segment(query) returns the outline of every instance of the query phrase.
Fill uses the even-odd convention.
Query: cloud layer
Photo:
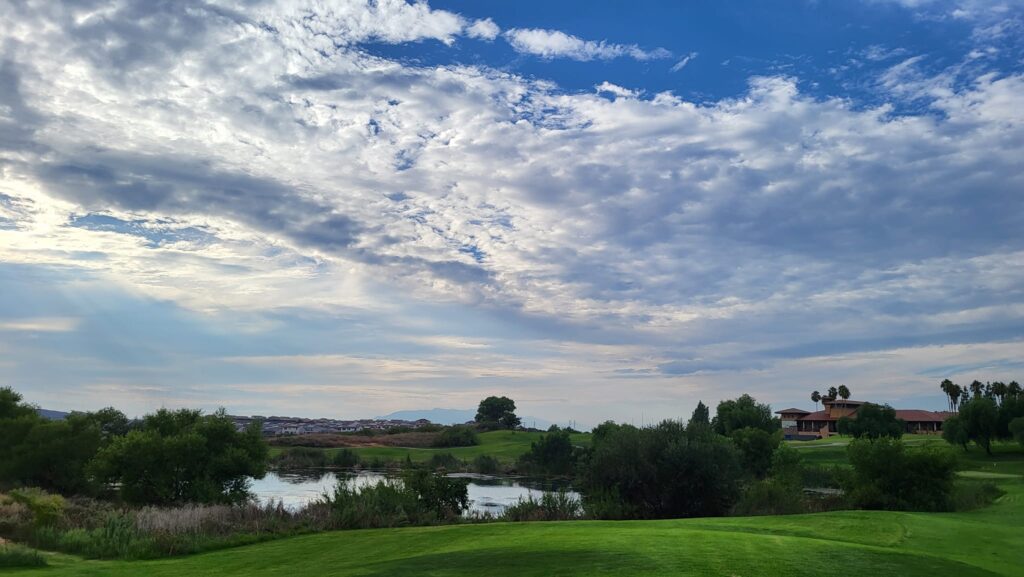
[[[368,44],[498,39],[499,24],[394,0],[371,3],[169,3],[46,3],[11,6],[1,13],[0,113],[0,262],[62,271],[205,315],[258,317],[253,332],[268,330],[285,317],[297,333],[308,314],[378,319],[379,341],[395,342],[403,332],[435,340],[353,357],[341,339],[335,349],[269,355],[246,345],[217,361],[219,368],[284,363],[300,368],[305,381],[254,383],[228,376],[218,386],[355,395],[391,389],[388,408],[403,408],[398,399],[450,398],[461,407],[481,392],[513,387],[553,421],[558,399],[586,397],[594,420],[628,397],[682,405],[763,383],[791,389],[763,394],[789,400],[809,381],[846,374],[864,379],[866,391],[915,391],[936,376],[914,374],[941,361],[940,346],[956,347],[963,364],[1003,365],[1024,324],[1024,75],[952,66],[935,75],[920,68],[921,56],[896,58],[877,86],[886,100],[918,102],[919,113],[806,95],[797,77],[755,76],[741,95],[699,105],[669,92],[651,94],[607,82],[584,94],[480,64],[420,65],[372,55]],[[581,39],[560,31],[512,28],[503,34],[516,50],[546,59],[667,58],[668,52]],[[0,330],[69,332],[80,326],[46,311],[36,319],[0,318]],[[462,324],[416,311],[417,303],[462,312]],[[106,377],[86,384],[130,387],[139,377]],[[882,352],[904,371],[896,380],[876,363]],[[502,320],[482,335],[474,333],[480,315]]]

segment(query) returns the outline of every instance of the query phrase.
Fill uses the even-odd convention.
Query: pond
[[[309,470],[305,471],[271,471],[262,479],[251,481],[251,490],[260,501],[264,503],[270,500],[281,501],[287,509],[297,509],[333,490],[340,478],[355,487],[376,483],[394,475],[378,471],[338,471]],[[572,491],[568,484],[540,478],[495,476],[472,474],[448,474],[449,477],[467,479],[470,507],[466,514],[483,514],[500,515],[507,506],[529,497],[539,499],[544,493],[565,490],[578,499],[580,494]]]

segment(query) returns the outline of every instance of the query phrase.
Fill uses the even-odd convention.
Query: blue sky
[[[125,0],[69,4],[8,2],[0,12],[0,295],[0,379],[49,409],[89,409],[114,404],[135,415],[163,406],[225,407],[236,413],[366,417],[403,409],[474,406],[484,395],[508,394],[529,414],[556,422],[636,421],[688,415],[699,399],[711,403],[746,392],[777,406],[809,406],[809,391],[846,383],[858,398],[920,408],[943,408],[939,380],[1021,380],[1024,326],[1024,3],[1014,0],[897,0],[753,2],[290,2],[180,2],[162,6]]]

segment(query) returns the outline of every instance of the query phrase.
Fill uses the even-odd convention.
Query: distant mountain
[[[428,410],[406,410],[394,412],[377,418],[380,419],[393,419],[414,421],[420,419],[427,419],[433,423],[445,425],[460,424],[473,420],[476,414],[476,410],[466,410],[436,408]]]
[[[435,408],[428,410],[406,410],[394,412],[377,418],[382,419],[397,419],[414,421],[420,419],[426,419],[434,423],[444,425],[460,424],[475,420],[476,410],[467,410]],[[539,429],[548,429],[552,423],[547,420],[529,416],[521,417],[522,425],[526,427],[535,427]]]
[[[43,409],[38,409],[37,411],[39,415],[46,419],[51,420],[62,420],[66,418],[70,413],[65,412]]]

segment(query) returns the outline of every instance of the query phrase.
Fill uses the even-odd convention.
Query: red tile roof
[[[774,412],[777,414],[784,414],[795,413],[810,414],[808,413],[810,412],[795,408],[792,408],[788,409],[782,410]]]
[[[954,413],[938,411],[940,412],[921,410],[896,410],[896,417],[906,422],[942,422],[951,417]],[[797,420],[804,421],[838,421],[838,417],[831,417],[827,415],[826,411],[823,410],[803,415]],[[855,417],[857,413],[854,413],[850,416]]]
[[[904,421],[911,422],[942,422],[953,416],[953,413],[942,411],[908,410],[896,410],[896,417]]]

